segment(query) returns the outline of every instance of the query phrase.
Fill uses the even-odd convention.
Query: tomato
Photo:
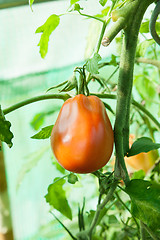
[[[146,172],[150,169],[151,169],[155,162],[158,156],[157,155],[157,151],[153,150],[151,151],[146,153],[144,152],[141,153],[130,157],[125,157],[125,160],[128,167],[129,167],[129,166],[135,170],[141,170],[141,169],[145,171]],[[129,138],[130,148],[133,143],[133,141],[135,137],[132,133]]]
[[[63,104],[51,134],[51,147],[56,158],[59,163],[66,169],[72,172],[79,173],[88,173],[93,172],[103,167],[109,160],[111,156],[113,149],[114,137],[112,127],[104,106],[102,102],[98,97],[94,96],[89,96],[87,97],[81,94],[69,99]]]

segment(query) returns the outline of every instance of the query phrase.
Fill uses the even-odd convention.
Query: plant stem
[[[98,42],[97,47],[95,52],[98,53],[100,48],[101,44],[105,31],[107,24],[106,22],[103,22],[102,28]]]
[[[152,238],[154,240],[159,240],[159,239],[155,234],[147,225],[142,222],[141,221],[141,226],[143,226],[143,227],[148,233]]]
[[[102,30],[101,31],[99,39],[97,45],[95,52],[96,53],[98,53],[100,49],[101,44],[105,31],[107,24],[107,22],[103,20]],[[88,84],[91,79],[91,73],[88,73],[87,79],[86,80],[86,84]]]
[[[116,159],[115,168],[115,177],[119,179],[121,177],[124,181],[126,185],[129,180],[129,178],[124,159],[124,154],[128,151],[129,147],[129,120],[130,112],[131,96],[133,80],[133,72],[135,59],[135,55],[136,49],[139,30],[142,19],[147,7],[154,1],[152,0],[147,1],[143,0],[134,0],[134,6],[130,15],[128,27],[124,29],[124,34],[123,43],[121,51],[120,66],[118,83],[117,98],[116,117],[114,130],[115,138]]]
[[[114,24],[109,31],[108,30],[104,37],[102,41],[102,45],[105,47],[107,47],[112,41],[120,31],[124,28],[125,24],[126,23],[124,18],[122,17],[120,17]]]
[[[160,68],[160,61],[158,60],[146,58],[139,57],[141,58],[136,58],[136,62],[141,63],[143,63],[150,64],[158,68],[159,70]]]
[[[61,225],[67,232],[73,240],[77,240],[77,239],[70,231],[59,219],[59,217],[58,219],[54,213],[50,211],[50,212],[54,217]]]
[[[140,220],[140,230],[141,236],[141,240],[146,240],[147,239],[146,236],[146,231],[144,227],[142,222]]]
[[[160,38],[157,33],[156,30],[156,21],[160,12],[160,1],[157,1],[157,3],[153,12],[152,13],[149,26],[150,32],[154,40],[160,45]]]
[[[106,21],[102,19],[94,16],[82,13],[79,11],[78,11],[80,15],[90,18],[97,20],[103,23]]]
[[[136,225],[137,225],[137,229],[139,230],[139,225],[136,219],[132,214],[130,210],[127,206],[122,200],[119,196],[120,195],[116,192],[115,194],[120,203],[124,206],[131,215],[133,219],[134,220]]]
[[[93,229],[94,229],[96,225],[101,211],[105,206],[110,199],[111,199],[116,188],[118,183],[116,182],[112,184],[108,192],[108,193],[102,203],[97,205],[97,209],[92,222],[89,230],[88,231],[88,235],[90,236],[90,240],[92,235]]]
[[[29,104],[32,103],[43,100],[56,99],[60,99],[65,101],[66,100],[71,97],[69,94],[49,94],[45,95],[42,95],[31,98],[18,103],[11,106],[3,110],[3,112],[5,115],[13,111],[17,110],[17,109]],[[160,129],[160,124],[148,110],[140,104],[134,100],[132,98],[132,104],[138,108],[140,110],[149,118],[154,122],[156,127],[159,129]],[[103,99],[111,99],[116,100],[117,98],[117,96],[113,94],[104,94],[94,93],[90,93],[90,95],[93,95]]]
[[[144,113],[145,113],[145,115],[151,119],[158,129],[159,131],[160,129],[160,123],[147,109],[141,104],[132,99],[132,104]]]
[[[12,107],[9,107],[3,110],[3,112],[5,115],[19,108],[29,104],[32,103],[43,100],[54,99],[60,99],[65,101],[69,98],[72,97],[68,94],[45,94],[47,95],[42,95],[31,98],[23,101],[11,106]]]

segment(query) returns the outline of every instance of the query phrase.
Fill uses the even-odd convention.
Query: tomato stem
[[[115,140],[116,157],[115,168],[115,177],[119,179],[123,179],[126,185],[128,183],[129,179],[127,170],[124,159],[124,156],[127,152],[129,148],[129,129],[131,96],[133,81],[133,72],[135,60],[135,56],[138,36],[140,25],[144,14],[147,8],[154,0],[144,1],[146,0],[135,0],[129,18],[127,13],[126,21],[128,21],[127,27],[124,30],[123,45],[122,45],[120,61],[120,66],[118,83],[117,98],[116,117],[114,130]]]
[[[106,21],[102,19],[94,16],[82,13],[79,11],[78,11],[80,15],[84,16],[85,17],[94,19],[103,23]]]
[[[38,96],[28,99],[25,100],[17,103],[18,104],[15,104],[3,110],[3,112],[5,115],[15,110],[31,103],[32,103],[43,100],[54,99],[60,99],[65,101],[69,98],[72,97],[68,94],[45,94],[47,95],[42,95]]]
[[[89,229],[88,232],[89,237],[91,238],[92,234],[93,231],[97,223],[99,216],[101,212],[101,211],[110,200],[112,198],[114,191],[115,191],[118,184],[117,182],[114,182],[111,186],[108,192],[108,193],[104,199],[103,202],[97,205],[97,209],[94,216],[93,220]]]
[[[38,96],[28,99],[25,100],[15,104],[3,110],[3,112],[5,115],[22,107],[31,103],[32,103],[43,100],[56,99],[60,99],[65,101],[69,98],[71,98],[72,97],[68,94],[49,94],[45,95],[42,95]],[[160,129],[160,124],[157,120],[144,106],[137,102],[133,99],[132,98],[131,104],[136,107],[140,110],[150,119],[151,119],[159,131]],[[106,94],[94,93],[90,93],[90,95],[93,95],[103,99],[111,99],[116,100],[117,98],[117,96],[113,94]]]

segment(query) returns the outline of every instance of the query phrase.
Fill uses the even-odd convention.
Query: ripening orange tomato
[[[104,106],[102,102],[98,97],[94,96],[87,96],[80,94],[72,98],[68,99],[63,105],[61,109],[51,134],[51,147],[56,158],[59,163],[66,169],[72,172],[79,173],[88,173],[93,172],[103,167],[109,160],[111,156],[113,149],[114,137],[112,127]]]
[[[146,172],[148,172],[149,169],[151,169],[155,162],[158,157],[157,155],[157,151],[153,150],[148,152],[147,153],[143,152],[133,156],[129,157],[125,157],[125,161],[128,167],[130,166],[133,170],[141,170],[141,169],[145,171]],[[132,145],[135,138],[136,137],[132,134],[130,134],[129,142],[130,144],[130,148],[131,146]]]

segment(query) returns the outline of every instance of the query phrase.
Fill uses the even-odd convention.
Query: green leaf
[[[147,21],[142,23],[140,29],[140,33],[148,33],[149,31],[149,20],[147,20]]]
[[[78,11],[83,10],[83,8],[81,8],[79,4],[76,3],[71,10],[72,11],[77,11],[80,12]]]
[[[81,0],[70,0],[70,5],[72,5]]]
[[[65,180],[61,178],[62,179],[59,179],[55,178],[53,184],[49,185],[48,190],[48,192],[46,196],[45,197],[47,202],[57,210],[65,216],[71,220],[72,220],[72,214],[71,209],[66,198],[64,188],[63,190],[63,186],[65,182]]]
[[[68,80],[65,81],[57,85],[53,86],[48,89],[47,89],[46,93],[47,92],[54,89],[61,87],[67,84]]]
[[[86,70],[92,74],[96,74],[99,73],[98,70],[98,62],[101,60],[101,56],[97,53],[95,53],[93,57],[87,61],[86,66]]]
[[[52,128],[53,130],[53,125],[52,125],[42,128],[42,130],[36,134],[31,137],[31,138],[36,139],[46,139],[50,137],[51,136]]]
[[[102,26],[100,21],[94,20],[92,21],[91,21],[88,32],[86,44],[84,56],[86,60],[87,59],[90,58],[95,50],[97,43],[101,30]]]
[[[54,160],[53,165],[55,165],[56,169],[63,174],[65,174],[65,170],[66,171],[56,160],[55,162]]]
[[[128,156],[131,156],[136,155],[142,152],[148,152],[152,150],[154,150],[160,148],[160,143],[155,143],[152,141],[153,140],[147,137],[141,137],[143,138],[139,138],[133,143],[131,148],[128,153]]]
[[[137,54],[136,52],[137,56],[141,57],[145,57],[144,56],[148,48],[155,43],[153,39],[148,39],[144,41],[139,44],[137,48]]]
[[[44,113],[40,113],[36,114],[30,123],[34,130],[37,130],[43,125],[45,116]]]
[[[160,22],[156,22],[156,27],[155,25],[156,31],[159,35],[160,31]]]
[[[75,75],[75,72],[68,80],[66,85],[61,89],[60,88],[60,92],[67,92],[73,90],[75,87],[76,89],[77,83],[77,79]]]
[[[78,180],[78,178],[76,174],[72,173],[70,173],[68,177],[68,182],[71,184],[75,184]]]
[[[160,185],[149,181],[134,179],[129,182],[125,190],[128,195],[130,196],[132,205],[131,208],[132,215],[139,219],[152,229],[156,229],[160,227]]]
[[[132,176],[132,179],[144,179],[145,175],[145,172],[143,170],[139,170],[139,171],[134,172]]]
[[[135,76],[134,83],[135,86],[138,92],[143,99],[149,99],[153,100],[153,99],[156,95],[156,90],[155,86],[151,80],[143,75],[137,75],[139,76]]]
[[[27,173],[31,171],[36,165],[37,167],[38,162],[42,159],[42,157],[48,150],[50,146],[47,145],[47,146],[42,147],[33,153],[29,155],[28,154],[25,158],[26,161],[25,162],[20,169],[19,173],[18,174],[16,188],[18,190],[23,180]]]
[[[116,56],[112,54],[111,57],[111,61],[109,63],[110,65],[117,66]]]
[[[149,20],[146,21],[141,24],[140,30],[140,33],[149,33]],[[157,33],[159,34],[160,32],[160,22],[156,22],[155,28]]]
[[[34,2],[34,0],[29,0],[29,5],[32,11],[34,11],[32,9],[32,5]]]
[[[48,46],[49,38],[52,32],[56,29],[60,22],[60,17],[58,15],[52,14],[54,15],[51,15],[43,25],[38,28],[37,27],[36,33],[42,33],[40,40],[38,44],[39,47],[40,45],[40,53],[42,58],[44,58],[46,55],[48,50]]]
[[[33,118],[30,123],[34,130],[38,130],[44,123],[45,118],[50,115],[55,113],[56,112],[60,110],[61,106],[59,106],[55,105],[57,106],[52,106],[52,110],[50,110],[46,112],[41,112],[36,114]]]
[[[108,104],[104,102],[103,103],[104,105],[106,109],[108,109],[114,116],[115,114],[115,113],[109,104]]]
[[[99,3],[104,7],[107,2],[107,0],[99,0]]]
[[[12,132],[10,131],[11,123],[5,119],[3,112],[1,109],[1,105],[0,108],[0,140],[3,142],[7,143],[10,148],[12,147],[13,143],[12,144],[12,139],[14,136]]]

